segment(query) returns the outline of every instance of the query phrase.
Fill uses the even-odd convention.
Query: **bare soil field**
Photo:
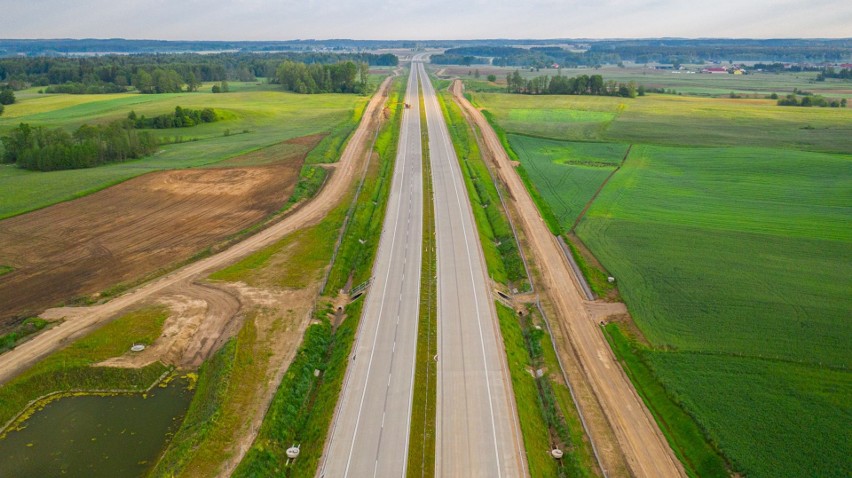
[[[293,191],[305,155],[301,154],[282,159],[274,164],[255,167],[238,167],[166,171],[148,174],[85,197],[5,220],[0,222],[0,263],[12,266],[14,270],[0,278],[0,333],[21,319],[80,296],[88,296],[120,283],[133,281],[175,263],[188,259],[196,253],[261,220],[281,207]],[[310,142],[316,143],[318,137],[309,137]]]

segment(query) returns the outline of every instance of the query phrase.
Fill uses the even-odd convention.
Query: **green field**
[[[816,82],[817,72],[785,72],[781,73],[757,72],[746,75],[725,75],[676,72],[669,70],[654,70],[640,66],[621,68],[614,66],[606,66],[592,70],[585,68],[564,68],[559,71],[552,69],[543,69],[536,71],[520,70],[521,75],[526,78],[547,75],[551,77],[558,75],[570,77],[584,75],[601,74],[605,79],[623,83],[634,82],[638,85],[675,91],[680,94],[702,96],[727,96],[732,92],[738,95],[755,95],[762,96],[774,93],[782,96],[791,93],[796,89],[834,98],[852,98],[852,89],[848,83],[838,79],[827,79],[822,82]],[[457,75],[463,78],[468,89],[475,91],[505,91],[507,73],[512,73],[514,68],[480,67],[480,79],[476,79],[473,74],[477,68],[455,66],[448,68],[447,76]],[[485,81],[486,74],[495,74],[498,82],[492,83]],[[697,71],[705,66],[685,65],[688,70]]]
[[[615,143],[590,143],[559,141],[512,134],[508,136],[509,144],[521,161],[522,165],[549,205],[560,225],[565,230],[570,229],[578,216],[600,186],[621,162],[627,150],[627,145]]]
[[[580,167],[573,158],[618,157],[595,154],[587,148],[633,148],[623,167],[610,180],[577,228],[577,234],[618,281],[620,292],[649,345],[618,346],[634,382],[694,475],[714,475],[720,470],[713,451],[721,453],[735,471],[754,477],[849,476],[852,452],[852,379],[851,324],[847,316],[852,307],[852,229],[848,228],[852,210],[852,111],[845,109],[783,109],[766,100],[738,100],[654,95],[633,100],[580,97],[529,97],[518,95],[475,94],[475,99],[508,134],[508,141],[535,187],[567,231],[566,211],[592,190],[572,168]],[[567,110],[562,121],[548,121],[559,108]],[[603,116],[590,122],[599,113],[613,113],[611,121]],[[703,458],[717,464],[702,469]],[[576,140],[604,141],[611,144],[584,143]]]
[[[336,149],[348,135],[368,99],[363,96],[338,94],[300,95],[279,91],[272,85],[250,83],[236,84],[235,92],[213,95],[207,87],[200,92],[153,95],[130,94],[108,95],[20,95],[20,101],[7,107],[0,121],[0,136],[23,122],[35,125],[73,129],[85,123],[101,123],[123,118],[133,109],[138,115],[153,116],[170,112],[177,106],[192,108],[212,107],[222,116],[223,120],[194,127],[152,131],[165,143],[184,141],[177,144],[164,144],[156,155],[138,160],[81,170],[42,172],[22,170],[10,165],[0,165],[0,219],[19,214],[83,195],[151,171],[211,165],[240,154],[276,144],[289,139],[320,133],[330,133],[320,145],[309,162],[326,161],[322,152]]]
[[[844,153],[852,152],[852,108],[806,108],[780,107],[772,100],[685,97],[668,95],[650,95],[634,99],[582,96],[536,96],[483,93],[474,95],[474,99],[488,110],[499,124],[509,133],[517,133],[563,140],[602,141],[626,143],[647,143],[686,146],[758,146]],[[567,111],[560,116],[551,112],[559,109]],[[533,115],[529,110],[543,110]]]

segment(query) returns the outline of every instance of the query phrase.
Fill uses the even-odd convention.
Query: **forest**
[[[591,66],[623,62],[675,64],[732,61],[809,62],[813,63],[845,61],[852,58],[852,41],[846,40],[684,40],[667,39],[659,40],[590,41],[585,45],[562,45],[521,47],[488,45],[468,46],[448,49],[441,55],[433,55],[432,62],[438,64],[492,64],[496,66],[511,66],[541,68],[549,67],[555,63],[563,67]]]
[[[349,61],[333,64],[308,64],[290,61],[284,61],[278,68],[276,72],[277,81],[287,90],[299,93],[366,93],[369,65],[366,63],[356,63]]]
[[[249,53],[189,54],[172,54],[166,55],[152,54],[73,57],[24,57],[0,59],[0,81],[14,89],[20,89],[30,86],[45,86],[45,92],[81,94],[113,93],[126,91],[132,86],[142,93],[169,93],[181,91],[185,84],[188,91],[194,91],[201,82],[240,81],[256,81],[258,77],[276,78],[276,72],[281,64],[286,61],[308,64],[332,65],[349,62],[374,66],[396,66],[399,58],[390,54],[313,52],[309,53],[285,53],[262,54]]]
[[[0,139],[4,147],[2,162],[13,163],[21,168],[33,170],[48,171],[85,168],[143,157],[154,152],[158,144],[156,138],[149,132],[135,130],[134,122],[129,119],[102,125],[82,125],[72,134],[61,128],[32,127],[24,122]]]
[[[601,75],[581,75],[574,77],[568,77],[559,75],[550,77],[546,75],[526,79],[521,76],[518,70],[507,75],[507,93],[542,95],[575,95],[616,96],[632,98],[645,95],[644,86],[637,86],[634,82],[624,83],[619,83],[612,80],[605,81]]]

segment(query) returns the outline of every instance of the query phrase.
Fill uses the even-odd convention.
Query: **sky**
[[[0,38],[110,38],[188,40],[275,40],[343,38],[366,39],[581,38],[713,37],[746,38],[852,38],[852,0],[343,0],[0,0]]]

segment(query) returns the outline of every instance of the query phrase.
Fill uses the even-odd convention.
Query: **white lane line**
[[[451,161],[451,157],[448,145],[448,139],[443,122],[439,121],[438,128],[442,137],[447,160],[450,165],[450,170],[453,180],[452,182],[456,197],[459,213],[461,216],[462,229],[465,242],[470,274],[470,280],[472,285],[473,299],[475,306],[480,339],[481,351],[484,364],[487,364],[487,356],[485,350],[478,298],[473,272],[472,257],[470,251],[470,244],[468,239],[462,206],[457,184],[457,177]],[[502,477],[500,457],[496,433],[496,426],[494,416],[493,401],[491,395],[490,379],[486,365],[485,374],[490,416],[491,420],[494,450],[497,463],[497,468],[498,478]],[[432,100],[433,109],[437,100]],[[430,84],[428,89],[432,90],[432,94],[435,95]],[[428,88],[424,87],[424,91]]]
[[[351,445],[348,454],[344,477],[348,477],[353,453],[361,418],[365,396],[368,386],[371,369],[375,353],[378,335],[382,319],[382,314],[385,302],[384,298],[387,292],[387,287],[389,276],[392,268],[388,266],[387,270],[382,295],[383,299],[381,303],[378,315],[378,321],[374,336],[366,375],[365,384],[361,394],[356,422]],[[399,226],[399,211],[401,211],[402,195],[400,193],[397,206],[397,220],[394,226],[391,239],[390,256],[392,258],[395,245],[396,234]],[[401,147],[403,159],[399,177],[404,179],[405,175],[405,163],[404,159],[407,151],[408,136],[404,135]]]

